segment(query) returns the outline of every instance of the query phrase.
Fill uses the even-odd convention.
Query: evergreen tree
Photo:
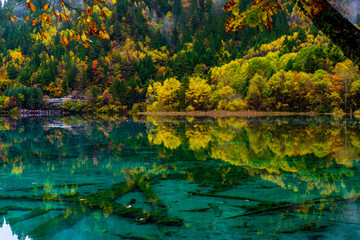
[[[8,77],[11,79],[16,79],[17,75],[18,77],[18,72],[14,64],[12,63],[10,63],[7,67],[6,69],[8,74]]]

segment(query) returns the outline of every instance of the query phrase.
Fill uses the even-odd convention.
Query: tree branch
[[[316,14],[310,12],[307,7],[309,3],[304,0],[298,1],[298,5],[305,15],[311,19],[315,26],[330,38],[343,52],[345,56],[352,60],[358,65],[360,64],[360,30],[357,28],[341,14],[327,1],[329,0],[324,0],[320,3],[322,8],[320,12]]]

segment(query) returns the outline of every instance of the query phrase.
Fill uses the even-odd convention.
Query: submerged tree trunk
[[[301,0],[297,2],[299,6],[306,16],[310,18],[316,27],[329,37],[343,52],[345,56],[352,60],[358,65],[360,65],[360,30],[357,28],[341,14],[326,0],[312,0],[318,3],[315,8],[321,8],[319,12],[314,11],[314,6],[306,2],[306,0]]]

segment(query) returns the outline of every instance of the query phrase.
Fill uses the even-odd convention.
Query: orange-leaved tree
[[[30,0],[25,0],[24,3],[31,13],[27,16],[14,16],[10,11],[10,18],[14,23],[17,19],[26,22],[30,22],[33,26],[37,26],[41,29],[38,33],[40,39],[45,39],[48,37],[45,32],[46,26],[52,24],[56,21],[61,22],[78,21],[78,30],[62,33],[61,42],[63,45],[67,45],[71,41],[76,41],[78,42],[88,49],[90,41],[89,36],[96,36],[102,39],[109,39],[109,35],[106,31],[106,28],[102,20],[108,17],[108,10],[107,5],[116,3],[116,0],[83,0],[83,2],[75,4],[68,0],[42,0],[38,1]],[[73,10],[78,14],[71,19],[71,10]]]

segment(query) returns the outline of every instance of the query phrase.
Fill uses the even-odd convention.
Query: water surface
[[[138,119],[96,120],[71,117],[53,118],[0,119],[0,216],[0,239],[187,239],[360,239],[359,199],[360,189],[359,161],[360,149],[360,122],[355,119],[334,120],[330,118],[299,118],[295,117],[279,118],[171,118],[150,116]]]

